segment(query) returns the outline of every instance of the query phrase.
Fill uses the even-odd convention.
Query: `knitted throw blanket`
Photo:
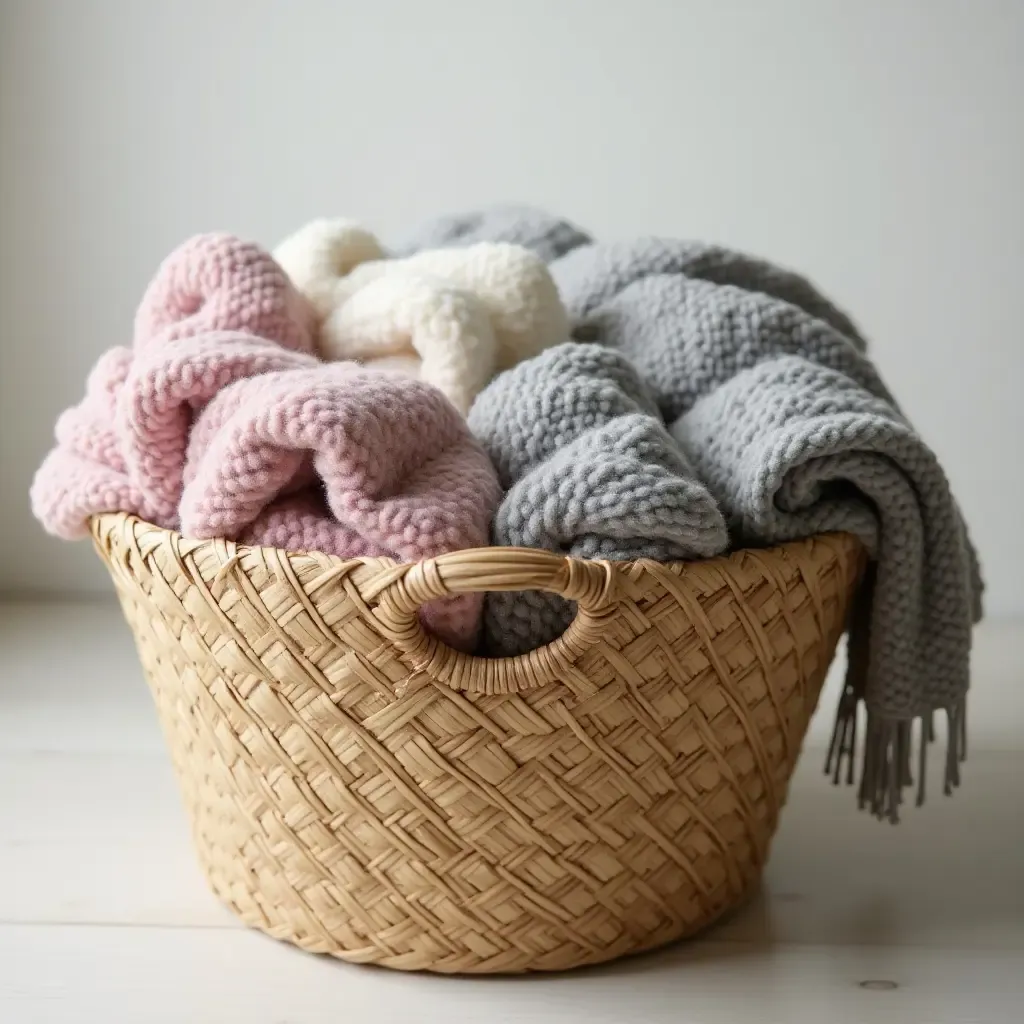
[[[506,493],[495,518],[493,536],[495,544],[535,547],[585,558],[678,560],[711,556],[725,549],[728,539],[725,523],[713,500],[667,432],[652,397],[624,355],[598,346],[569,343],[553,348],[501,375],[479,396],[470,413],[469,424],[490,455]],[[554,595],[534,592],[488,594],[485,606],[485,638],[489,654],[518,654],[549,642],[565,630],[575,611],[565,600]]]
[[[874,571],[861,593],[850,626],[850,673],[833,754],[834,772],[854,755],[856,698],[863,695],[869,710],[866,758],[861,780],[861,799],[876,812],[895,819],[902,787],[910,782],[911,724],[916,717],[929,721],[935,709],[947,711],[952,739],[947,749],[947,786],[955,785],[963,752],[964,710],[974,605],[980,590],[972,580],[968,540],[937,459],[893,407],[842,374],[799,356],[773,357],[734,375],[693,405],[671,428],[727,514],[736,543],[774,543],[822,532],[847,531],[860,537],[874,560]],[[923,800],[926,741],[918,749],[918,801]]]
[[[458,412],[439,391],[422,382],[362,369],[350,363],[324,364],[311,353],[313,314],[268,253],[228,236],[202,236],[181,246],[160,268],[139,309],[133,348],[118,347],[103,355],[88,380],[85,399],[58,419],[55,447],[37,473],[30,493],[34,512],[48,530],[68,540],[86,535],[90,517],[105,511],[124,511],[195,538],[221,537],[297,550],[318,550],[346,557],[377,555],[410,561],[487,543],[489,523],[500,496],[495,471]],[[468,651],[476,645],[483,598],[472,594],[425,606],[423,622],[451,645]]]
[[[628,356],[655,394],[659,409],[729,520],[734,545],[776,543],[830,530],[850,530],[866,542],[874,567],[859,596],[850,636],[850,666],[829,762],[837,781],[846,760],[851,779],[857,705],[867,705],[867,726],[860,794],[863,805],[895,821],[904,787],[911,783],[911,729],[916,718],[930,737],[934,712],[947,713],[951,739],[946,760],[946,790],[958,783],[958,763],[964,753],[964,714],[972,624],[980,617],[982,584],[977,562],[947,480],[934,455],[907,422],[866,353],[866,345],[849,319],[803,279],[758,260],[701,244],[645,239],[630,244],[580,246],[550,267],[581,337],[594,339]],[[918,752],[918,801],[923,800],[925,740]]]
[[[218,389],[241,377],[271,369],[312,364],[314,312],[272,258],[258,246],[223,233],[209,233],[190,238],[164,259],[146,290],[136,315],[132,349],[119,346],[102,355],[87,380],[85,399],[58,419],[55,447],[36,474],[30,493],[34,513],[48,531],[68,540],[86,536],[90,517],[105,511],[125,511],[167,528],[176,528],[187,439],[193,417]]]
[[[142,298],[135,320],[133,341],[136,349],[150,348],[213,331],[245,332],[292,350],[310,352],[313,346],[314,311],[270,254],[259,246],[225,233],[206,233],[188,239],[164,259]]]
[[[477,394],[496,373],[568,337],[568,321],[555,285],[542,258],[522,246],[500,242],[485,242],[461,248],[423,251],[404,258],[384,259],[373,237],[347,221],[313,221],[281,243],[275,253],[296,286],[307,296],[319,316],[317,349],[326,360],[351,359],[373,368],[417,377],[437,387],[465,415]]]
[[[76,540],[88,536],[90,517],[104,511],[124,511],[160,525],[166,525],[143,489],[130,479],[115,423],[118,397],[130,370],[133,351],[125,347],[115,347],[102,354],[87,379],[85,396],[79,404],[64,411],[58,419],[55,430],[56,444],[35,474],[30,491],[32,512],[48,532],[67,540]]]
[[[877,371],[866,354],[866,346],[850,320],[800,277],[744,255],[699,243],[652,238],[626,243],[581,247],[550,266],[573,320],[576,337],[593,338],[628,355],[653,390],[663,416],[670,423],[736,371],[773,355],[802,354],[849,376],[868,391],[893,402]]]
[[[317,550],[346,557],[381,556],[413,562],[455,549],[487,545],[489,520],[500,496],[494,470],[457,411],[426,383],[367,371],[350,362],[260,374],[225,387],[208,403],[192,429],[183,476],[185,483],[179,506],[182,533],[199,538],[225,537],[292,550]],[[424,623],[446,641],[464,650],[474,649],[483,598],[473,593],[425,606]]]
[[[745,255],[702,243],[646,238],[619,244],[588,244],[581,231],[563,250],[547,241],[562,236],[558,221],[536,210],[522,211],[522,227],[508,208],[440,219],[414,239],[410,246],[532,235],[559,286],[577,340],[601,344],[626,356],[652,393],[660,414],[728,519],[733,545],[775,543],[827,530],[849,530],[862,539],[872,556],[872,568],[858,597],[850,631],[849,670],[828,762],[837,782],[844,771],[852,782],[858,704],[868,709],[859,798],[877,815],[896,819],[904,788],[911,784],[912,722],[922,720],[917,760],[918,802],[924,797],[924,758],[936,711],[945,711],[951,725],[945,776],[947,792],[958,783],[958,764],[965,751],[965,704],[972,625],[981,617],[982,583],[978,561],[945,476],[933,453],[915,432],[868,357],[866,342],[851,319],[801,276]],[[470,412],[470,420],[488,442],[491,412]],[[544,491],[532,495],[535,516],[544,522]]]

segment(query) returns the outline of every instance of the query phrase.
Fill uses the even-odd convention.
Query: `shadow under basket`
[[[610,960],[691,935],[742,903],[760,876],[798,755],[864,562],[856,540],[837,534],[685,564],[589,562],[528,549],[480,548],[409,565],[189,540],[126,515],[104,515],[93,521],[95,543],[114,581],[162,721],[204,872],[213,890],[246,924],[315,952],[398,969],[486,973],[559,970]],[[565,634],[546,648],[515,658],[486,660],[454,652],[423,632],[416,612],[426,600],[468,592],[532,589],[562,594],[578,602],[578,615]]]

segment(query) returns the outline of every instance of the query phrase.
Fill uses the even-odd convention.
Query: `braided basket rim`
[[[137,543],[139,536],[162,537],[171,545],[183,567],[197,550],[213,556],[219,565],[212,579],[222,578],[252,554],[294,567],[296,584],[312,569],[328,570],[318,581],[318,589],[339,577],[351,578],[357,587],[367,574],[379,576],[378,586],[359,593],[386,619],[390,639],[398,645],[412,671],[426,671],[444,678],[455,689],[471,689],[489,693],[506,692],[510,675],[525,674],[530,689],[551,682],[560,663],[577,656],[602,634],[604,613],[615,607],[615,573],[679,571],[691,578],[713,575],[752,556],[769,561],[814,543],[835,542],[858,565],[854,575],[859,579],[864,550],[858,539],[848,533],[825,533],[769,546],[735,548],[710,558],[672,561],[583,559],[530,547],[492,546],[461,549],[414,562],[401,562],[386,556],[338,556],[320,552],[292,551],[270,546],[248,545],[221,538],[204,539],[186,538],[178,531],[156,525],[129,513],[104,513],[91,518],[91,532],[98,554],[114,573],[104,548],[115,531],[130,537],[140,556],[145,554]],[[415,616],[421,604],[455,594],[530,589],[544,590],[577,602],[578,612],[564,633],[546,645],[516,656],[492,656],[456,651],[423,630]],[[482,674],[483,682],[472,680]]]

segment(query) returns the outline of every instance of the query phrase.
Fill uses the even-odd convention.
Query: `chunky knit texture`
[[[230,382],[271,370],[317,365],[312,353],[315,321],[313,310],[271,255],[256,245],[222,233],[196,235],[175,249],[161,264],[144,295],[135,319],[134,357],[116,402],[116,427],[130,479],[146,496],[158,523],[176,527],[186,445],[194,416],[218,391]]]
[[[347,276],[346,282],[354,296],[358,290],[382,279],[432,281],[469,292],[479,303],[491,324],[497,344],[497,369],[506,369],[552,345],[568,340],[569,323],[556,286],[545,264],[535,255],[521,246],[503,243],[481,243],[461,249],[430,250],[402,259],[364,263]],[[320,343],[331,357],[347,354],[332,346],[358,345],[358,338],[341,330],[334,317],[341,313],[339,324],[345,322],[343,305],[324,323]]]
[[[271,255],[255,244],[222,232],[196,235],[174,250],[162,263],[144,295],[135,319],[134,342],[138,350],[214,331],[247,332],[295,351],[312,351],[315,312]]]
[[[380,555],[413,560],[487,542],[489,524],[500,495],[495,472],[459,414],[439,391],[425,384],[343,364],[324,365],[312,352],[312,311],[267,253],[227,236],[200,236],[176,250],[161,266],[138,311],[134,348],[116,348],[102,356],[89,379],[86,398],[58,420],[55,447],[38,471],[31,492],[32,508],[48,530],[69,539],[86,535],[91,515],[122,510],[191,536],[227,538],[345,556]],[[450,644],[470,650],[478,634],[482,597],[469,596],[427,606],[423,621]]]
[[[418,381],[391,377],[345,362],[325,366],[264,374],[223,388],[198,418],[188,452],[187,480],[179,508],[183,531],[200,538],[240,536],[310,459],[334,517],[337,541],[325,550],[354,555],[383,555],[409,562],[448,550],[484,543],[498,493],[496,474],[464,422],[436,390]],[[205,429],[208,417],[217,421],[215,429]]]
[[[422,224],[394,249],[398,255],[409,255],[423,250],[466,246],[484,241],[512,243],[527,248],[544,260],[549,262],[590,241],[590,236],[571,222],[554,217],[542,210],[528,206],[511,204],[441,216]]]
[[[119,396],[116,413],[123,454],[132,480],[146,493],[161,522],[175,524],[182,488],[186,448],[194,418],[204,405],[230,383],[274,370],[319,366],[318,360],[310,354],[293,351],[271,341],[244,333],[222,331],[207,333],[138,352]]]
[[[368,366],[418,377],[442,390],[463,414],[493,374],[568,338],[568,321],[554,284],[542,259],[519,245],[486,242],[459,249],[422,252],[404,259],[367,258],[374,254],[375,239],[346,221],[315,221],[279,245],[277,252],[298,287],[308,296],[319,316],[318,347],[324,359],[354,359]]]
[[[343,218],[319,218],[308,223],[281,242],[274,250],[274,257],[296,287],[312,305],[319,324],[349,295],[342,279],[361,263],[385,258],[388,254],[373,234],[353,221]]]
[[[651,277],[679,276],[712,284],[728,285],[763,294],[794,306],[834,328],[861,350],[866,350],[866,343],[851,319],[804,277],[752,256],[707,243],[649,236],[628,241],[577,246],[552,268],[571,314],[577,324],[631,286]]]
[[[777,543],[822,532],[845,531],[859,536],[877,564],[873,584],[859,595],[863,604],[852,619],[850,696],[862,694],[872,713],[868,737],[896,763],[893,769],[869,758],[861,783],[861,799],[877,812],[896,817],[902,787],[910,780],[911,722],[944,708],[951,722],[947,784],[957,781],[975,597],[967,538],[944,475],[934,455],[893,407],[842,374],[795,356],[781,356],[744,370],[698,401],[672,428],[726,512],[737,544]],[[855,733],[850,720],[837,740],[835,763],[853,756]],[[924,787],[924,764],[918,768],[918,785]]]
[[[321,350],[327,359],[355,359],[368,367],[422,380],[439,389],[464,416],[477,395],[498,370],[499,344],[486,307],[473,292],[446,284],[436,278],[399,269],[396,264],[381,265],[395,268],[395,272],[369,280],[331,313],[320,330]]]
[[[842,763],[854,755],[857,704],[863,698],[869,712],[861,800],[875,812],[895,819],[903,787],[910,782],[911,722],[944,709],[953,727],[946,772],[947,789],[957,782],[972,622],[980,616],[982,585],[977,560],[945,477],[933,455],[911,427],[866,355],[866,345],[849,318],[800,277],[752,258],[700,244],[646,238],[632,243],[580,247],[550,266],[575,323],[575,336],[596,339],[628,356],[654,392],[661,411],[726,512],[736,534],[734,543],[772,543],[828,529],[850,529],[867,540],[876,560],[871,583],[863,589],[850,647],[850,669],[831,760],[838,779]]]
[[[88,534],[89,518],[102,512],[123,511],[135,514],[159,525],[167,525],[141,489],[130,480],[115,426],[115,413],[117,396],[127,376],[132,358],[131,349],[116,346],[103,354],[88,377],[84,400],[61,415],[55,429],[57,445],[47,456],[35,475],[30,491],[31,510],[47,531],[66,540],[80,539]]]
[[[651,395],[623,355],[597,346],[567,343],[550,350],[500,376],[477,398],[468,421],[496,465],[502,486],[508,490],[495,518],[493,534],[495,544],[536,547],[586,558],[675,560],[711,556],[727,548],[726,525],[707,489],[696,478],[681,451],[666,432]],[[485,606],[485,632],[488,651],[497,654],[517,654],[551,641],[566,628],[574,611],[564,599],[538,592],[489,594]]]
[[[220,391],[199,417],[192,433],[180,510],[182,532],[200,538],[224,537],[300,550],[315,542],[316,549],[345,556],[384,556],[411,562],[447,551],[487,544],[489,523],[500,496],[496,474],[460,416],[435,388],[414,380],[390,377],[343,362],[328,366],[269,373],[237,382]],[[480,595],[468,595],[427,610],[427,621],[440,635],[466,650],[474,645],[480,607]],[[311,462],[318,486],[278,501]],[[325,516],[319,503],[321,493],[330,513]]]
[[[661,413],[669,423],[735,372],[774,355],[801,354],[844,373],[874,394],[893,400],[865,351],[865,344],[849,319],[802,278],[757,260],[716,247],[663,239],[644,239],[637,242],[583,247],[551,265],[579,337],[595,339],[626,354],[654,391]]]

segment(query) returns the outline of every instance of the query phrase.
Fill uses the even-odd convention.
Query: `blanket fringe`
[[[890,719],[868,710],[858,793],[858,804],[879,819],[897,823],[905,789],[915,784],[911,769],[914,719]],[[841,695],[824,770],[837,786],[844,777],[847,785],[854,784],[857,724],[861,699],[853,686],[847,684]],[[960,766],[967,754],[966,701],[961,700],[944,709],[949,722],[944,773],[944,793],[949,796],[960,784]],[[928,748],[935,739],[934,712],[919,716],[916,805],[921,806],[925,799]]]

